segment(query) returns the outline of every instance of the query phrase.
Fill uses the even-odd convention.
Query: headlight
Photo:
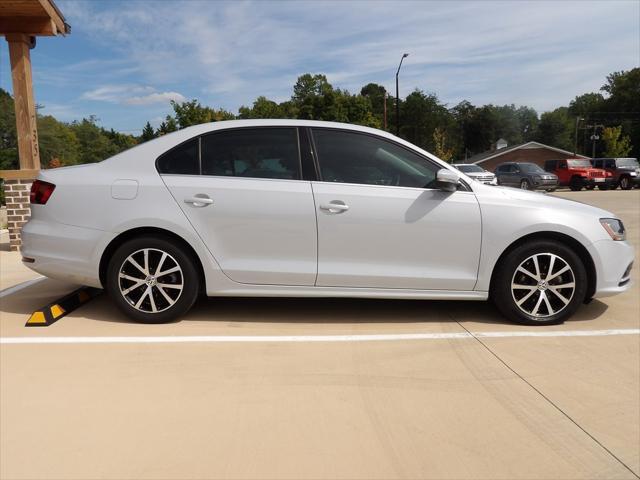
[[[621,220],[613,218],[601,218],[600,221],[603,227],[611,237],[614,241],[622,241],[626,239],[626,232],[623,224]]]

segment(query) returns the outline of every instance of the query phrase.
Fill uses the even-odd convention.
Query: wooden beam
[[[58,32],[56,25],[50,18],[15,17],[0,17],[0,34],[9,34],[16,33],[37,36],[55,36]]]
[[[5,180],[26,179],[35,179],[39,174],[40,170],[32,169],[26,170],[0,170],[0,178]]]
[[[56,25],[58,31],[64,35],[64,34],[68,33],[65,26],[64,19],[61,15],[57,8],[54,6],[50,0],[38,0],[38,1],[42,7]]]
[[[20,169],[40,169],[40,162],[36,121],[36,114],[35,103],[33,94],[31,65],[29,43],[30,45],[30,36],[22,34],[7,34],[6,38],[9,44],[10,61],[11,65],[18,143]]]

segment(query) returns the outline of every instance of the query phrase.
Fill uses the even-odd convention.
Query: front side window
[[[539,173],[545,173],[545,172],[541,167],[536,164],[528,163],[524,163],[520,165],[521,170],[526,173],[534,174]]]
[[[157,168],[160,174],[199,175],[198,137],[175,147],[158,158],[157,163]]]
[[[202,175],[245,177],[252,178],[287,179],[301,179],[297,130],[293,128],[248,128],[216,132],[202,137],[201,153]]]
[[[322,181],[331,182],[423,188],[436,188],[436,175],[438,167],[417,154],[386,140],[370,135],[344,131],[324,129],[312,129],[318,156]]]

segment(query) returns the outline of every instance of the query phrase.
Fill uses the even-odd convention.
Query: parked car
[[[22,254],[25,265],[46,276],[106,289],[117,306],[135,320],[148,323],[167,322],[186,313],[202,292],[210,296],[277,296],[484,300],[491,298],[503,315],[516,322],[541,325],[562,322],[590,299],[627,291],[635,249],[626,242],[624,224],[612,213],[580,203],[535,193],[484,185],[423,150],[387,132],[355,125],[301,120],[244,120],[217,122],[194,126],[154,139],[95,164],[42,170],[31,188],[32,217],[22,230]]]
[[[555,190],[558,186],[558,177],[545,171],[537,164],[524,162],[508,162],[500,165],[496,168],[495,172],[498,185],[518,187],[524,190],[532,190],[541,189],[550,192]]]
[[[637,159],[633,158],[595,158],[590,161],[595,168],[603,169],[612,174],[613,182],[612,188],[617,188],[619,185],[621,189],[626,190],[632,189],[635,186],[640,186],[640,165]]]
[[[475,164],[452,164],[455,168],[464,173],[469,177],[482,183],[489,184],[496,184],[496,179],[495,174],[490,172]]]
[[[605,170],[593,167],[588,159],[564,159],[560,160],[549,160],[545,162],[545,171],[557,174],[560,186],[569,186],[572,191],[579,191],[585,188],[592,191],[597,185],[600,190],[606,190],[613,187],[614,181],[612,174],[605,171]]]

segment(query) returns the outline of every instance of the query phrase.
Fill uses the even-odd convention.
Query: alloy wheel
[[[520,185],[521,189],[526,190],[530,189],[529,188],[529,184],[527,180],[522,180]]]
[[[574,273],[570,265],[561,257],[555,254],[547,252],[533,255],[524,260],[517,268],[512,278],[511,287],[512,298],[520,310],[530,316],[542,319],[556,315],[566,308],[571,301],[576,290],[576,282]]]
[[[118,283],[120,292],[127,302],[135,309],[145,313],[158,313],[166,310],[173,306],[181,296],[184,286],[184,277],[181,267],[174,257],[164,251],[152,248],[138,250],[127,257],[121,265],[118,275]]]

